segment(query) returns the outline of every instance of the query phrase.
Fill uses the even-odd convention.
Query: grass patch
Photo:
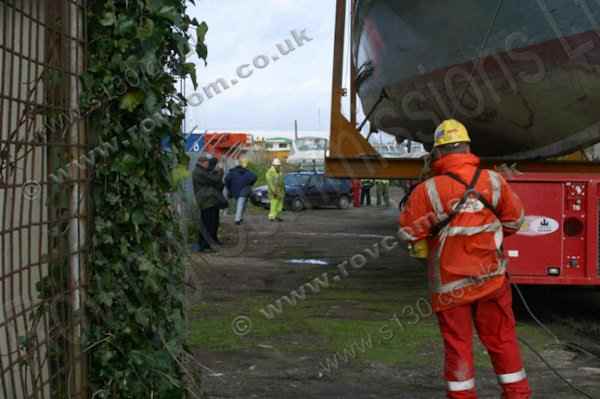
[[[321,336],[326,337],[327,350],[341,354],[350,354],[358,360],[383,362],[389,364],[398,364],[404,366],[417,366],[431,363],[431,356],[436,356],[436,351],[429,350],[438,346],[440,341],[438,329],[432,319],[425,319],[413,325],[407,323],[390,320],[386,321],[344,320],[309,319],[308,324]]]
[[[357,351],[357,360],[379,361],[391,364],[422,365],[432,360],[422,354],[437,352],[430,349],[439,343],[439,333],[433,317],[424,318],[415,314],[417,308],[410,302],[403,302],[404,296],[392,292],[376,293],[356,290],[330,289],[305,301],[299,302],[296,306],[284,305],[282,314],[270,320],[259,311],[277,298],[261,296],[240,297],[237,301],[217,304],[218,309],[209,309],[205,304],[193,308],[191,312],[201,316],[205,312],[208,317],[192,321],[190,325],[191,331],[188,342],[192,346],[198,346],[215,351],[233,351],[255,347],[260,344],[270,344],[282,351],[309,351],[342,352],[366,339],[370,342],[364,351]],[[341,318],[326,316],[331,308],[341,306],[348,312],[353,313],[353,309],[364,312],[365,306],[371,312],[380,314],[380,320],[368,320]],[[249,317],[252,322],[252,329],[247,335],[240,337],[233,332],[232,322],[240,315]],[[296,345],[291,345],[290,341],[297,341]],[[391,320],[396,314],[396,321]]]
[[[266,297],[247,296],[242,298],[238,301],[220,304],[217,315],[206,318],[195,319],[190,322],[190,332],[187,343],[192,346],[200,346],[205,349],[219,351],[233,351],[248,348],[255,347],[259,344],[280,343],[285,342],[285,337],[296,335],[310,335],[312,332],[305,318],[305,313],[308,308],[306,302],[295,307],[289,307],[278,317],[271,319],[266,318],[259,310],[274,299]],[[234,332],[234,321],[241,316],[251,319],[251,327],[247,335],[239,335]],[[307,349],[297,345],[288,349],[294,350]]]
[[[424,283],[417,277],[407,281],[407,276],[391,277],[362,271],[338,283],[316,295],[307,294],[307,300],[298,302],[295,306],[283,303],[283,312],[272,319],[267,318],[259,311],[277,300],[279,296],[247,294],[237,297],[235,301],[201,305],[191,310],[203,319],[191,321],[191,331],[188,344],[213,351],[234,351],[256,347],[261,344],[271,345],[281,352],[316,352],[346,354],[359,361],[376,361],[404,367],[423,367],[443,363],[443,346],[436,319],[428,305],[428,294]],[[530,324],[519,324],[518,334],[540,350],[553,342],[537,326]],[[491,363],[483,345],[474,336],[474,354],[477,367],[491,368]],[[239,336],[233,332],[232,322],[240,315],[250,318],[253,327],[247,335]],[[301,271],[305,276],[301,281],[307,281],[314,270]],[[533,355],[523,347],[524,356],[528,359]]]

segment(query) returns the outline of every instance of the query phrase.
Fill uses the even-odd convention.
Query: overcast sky
[[[208,48],[208,67],[194,57],[198,67],[198,83],[197,96],[190,101],[197,106],[189,106],[187,125],[188,130],[197,125],[202,130],[282,131],[292,133],[294,119],[298,120],[302,131],[328,131],[329,123],[332,60],[335,7],[335,1],[299,0],[196,0],[197,5],[188,11],[200,21],[206,21],[209,27],[206,41]],[[226,80],[231,87],[216,96],[210,89],[213,98],[208,98],[204,88],[221,78]],[[287,50],[286,38],[296,49],[284,56],[279,53],[277,43]],[[187,98],[195,91],[188,83]],[[241,78],[237,73],[239,66],[250,64],[241,70]],[[264,66],[266,59],[263,55],[268,56],[269,65]],[[235,85],[231,83],[234,79],[240,82]],[[292,31],[297,31],[297,38],[293,36]],[[255,60],[260,68],[253,65]],[[279,59],[273,62],[274,55]]]

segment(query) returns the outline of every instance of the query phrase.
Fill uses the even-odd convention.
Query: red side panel
[[[506,253],[509,258],[509,271],[515,276],[546,276],[548,267],[562,268],[563,246],[563,235],[559,225],[562,218],[563,198],[563,190],[561,182],[522,182],[518,181],[511,184],[512,187],[522,200],[525,206],[526,214],[526,223],[518,234],[506,239],[505,244]]]
[[[600,198],[600,176],[541,174],[526,174],[510,180],[511,186],[524,202],[526,213],[526,222],[519,233],[505,240],[505,251],[509,261],[509,270],[515,282],[522,284],[600,285],[600,271],[598,259],[598,230],[599,226],[598,209]]]

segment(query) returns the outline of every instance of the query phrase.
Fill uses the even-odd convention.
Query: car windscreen
[[[303,185],[307,183],[310,177],[310,175],[295,174],[292,174],[285,176],[285,185],[290,186],[299,186]]]

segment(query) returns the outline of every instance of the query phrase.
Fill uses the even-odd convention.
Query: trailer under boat
[[[407,138],[430,145],[433,129],[443,118],[454,117],[464,122],[471,134],[474,151],[483,156],[511,160],[548,158],[572,152],[600,141],[600,1],[575,2],[571,0],[538,0],[534,1],[506,0],[491,2],[472,0],[442,1],[357,0],[355,4],[352,23],[353,62],[356,68],[356,88],[365,112],[372,111],[369,120],[373,129],[393,134],[400,140]]]
[[[553,31],[565,29],[566,25],[581,26],[587,21],[594,26],[600,1],[596,1],[593,10],[588,2],[538,0],[521,5],[514,0],[502,0],[492,13],[476,1],[458,0],[450,4],[440,0],[404,2],[379,0],[357,1],[353,10],[354,49],[352,56],[344,54],[347,0],[337,0],[332,89],[330,150],[326,160],[326,175],[333,177],[395,179],[421,179],[425,172],[423,159],[387,158],[379,154],[357,128],[357,101],[359,96],[373,131],[382,130],[395,135],[398,141],[406,138],[423,142],[428,146],[437,121],[449,116],[464,120],[471,133],[475,152],[484,155],[482,167],[496,169],[503,173],[525,204],[526,222],[519,233],[506,239],[506,256],[511,258],[510,269],[514,282],[521,284],[600,286],[600,163],[589,161],[579,149],[599,141],[598,120],[599,91],[600,39],[595,29],[580,28],[572,35],[538,40],[547,29],[535,24],[534,5],[538,5]],[[465,32],[481,41],[485,56],[467,58]],[[529,45],[513,46],[504,51],[496,51],[498,40],[494,35],[523,39]],[[352,58],[350,88],[343,87],[343,68],[345,56]],[[350,94],[350,118],[341,113],[342,98]],[[482,103],[470,103],[476,90],[487,90]],[[446,90],[447,81],[459,95],[460,103],[452,103],[451,90]],[[485,112],[478,115],[468,111],[482,104]],[[484,15],[490,18],[487,31],[479,22]],[[516,29],[521,22],[523,27],[514,37],[508,29]],[[536,75],[535,66],[543,66],[544,74]],[[421,100],[416,109],[412,108],[414,99]],[[496,26],[503,26],[504,32],[495,33]],[[547,158],[571,152],[559,159]],[[503,14],[512,9],[514,18]],[[426,73],[440,69],[442,74]],[[527,104],[524,111],[519,109],[520,104]],[[567,56],[561,55],[557,43]],[[503,22],[517,24],[513,28]],[[542,62],[526,63],[528,59]],[[460,86],[460,73],[464,84]]]

